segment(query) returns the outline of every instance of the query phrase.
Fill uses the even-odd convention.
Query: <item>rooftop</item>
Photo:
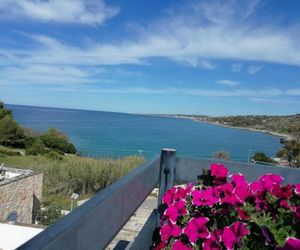
[[[11,249],[15,249],[30,239],[44,230],[43,228],[34,227],[21,225],[16,225],[4,223],[0,223],[0,249],[6,250]],[[12,237],[7,237],[10,236]]]
[[[2,186],[15,181],[25,178],[29,176],[37,174],[36,173],[36,172],[32,170],[22,169],[17,169],[3,166],[5,165],[3,163],[0,167],[0,186]]]

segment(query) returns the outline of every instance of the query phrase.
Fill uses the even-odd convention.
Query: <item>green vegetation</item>
[[[26,155],[42,155],[47,154],[53,157],[53,155],[58,154],[75,154],[76,150],[75,146],[71,143],[66,135],[59,131],[53,128],[50,129],[44,133],[38,133],[31,130],[22,128],[13,118],[12,111],[5,108],[3,102],[0,101],[0,145],[1,145],[13,148],[25,148]],[[5,154],[7,152],[9,156],[11,152],[6,151],[1,151],[0,153]]]
[[[60,153],[64,153],[75,154],[76,152],[75,146],[71,143],[68,142],[68,139],[66,135],[59,131],[53,128],[50,128],[48,131],[40,136],[40,142],[46,146],[48,148]]]
[[[182,118],[186,118],[209,123],[226,126],[232,127],[252,129],[281,134],[286,134],[296,140],[300,141],[300,114],[294,114],[296,115],[280,116],[253,115],[235,116],[228,116],[216,117],[201,115],[162,115],[162,116]]]
[[[54,223],[62,217],[61,210],[59,206],[55,205],[50,205],[44,209],[39,211],[37,216],[37,220],[39,224],[46,225],[50,225]]]
[[[278,151],[277,156],[284,160],[287,160],[290,167],[300,167],[300,114],[291,115],[283,116],[257,116],[253,115],[237,116],[232,116],[214,117],[202,115],[184,115],[179,114],[175,115],[160,115],[166,117],[172,117],[190,119],[197,121],[209,123],[219,125],[239,128],[252,129],[260,131],[267,132],[279,135],[283,135],[285,139],[281,138],[280,141],[283,145],[282,149]],[[265,153],[261,152],[256,152],[253,158],[256,161],[264,162],[274,164],[276,163],[272,158],[268,157]],[[223,151],[213,153],[213,157],[219,159],[227,159],[226,155]]]
[[[295,140],[290,140],[292,141],[284,141],[283,144],[283,148],[277,152],[277,156],[287,160],[289,162],[289,166],[296,167],[300,167],[300,142]]]
[[[222,150],[220,151],[214,152],[213,157],[213,158],[221,160],[230,160],[230,155],[228,151]]]
[[[4,106],[4,104],[1,100],[0,103],[0,120],[7,116],[13,117],[12,116],[12,111],[10,110],[5,109]]]
[[[18,150],[5,147],[0,145],[0,156],[3,155],[16,156],[20,156],[21,154]]]
[[[57,153],[58,154],[75,154],[76,150],[75,146],[71,143],[69,141],[68,137],[60,131],[54,128],[49,128],[45,133],[39,134],[36,135],[31,133],[27,135],[27,141],[26,154],[31,155],[36,155],[53,154]]]
[[[4,108],[4,104],[0,100],[0,145],[15,147],[19,147],[23,148],[25,146],[25,142],[26,138],[24,131],[19,125],[13,118],[12,113],[11,111]]]
[[[17,168],[30,169],[40,171],[44,173],[43,192],[43,205],[47,208],[40,212],[40,222],[47,225],[57,220],[58,209],[70,209],[70,195],[74,192],[79,194],[81,199],[86,199],[117,180],[139,165],[145,160],[141,157],[127,157],[120,159],[112,159],[108,158],[99,160],[91,158],[82,157],[75,155],[76,149],[65,134],[53,128],[48,129],[46,132],[42,133],[22,128],[14,119],[10,110],[5,109],[4,104],[0,101],[0,163],[4,162],[6,166],[11,166]]]
[[[201,118],[202,121],[210,122],[228,126],[233,127],[251,128],[252,129],[260,130],[282,134],[287,134],[295,138],[300,138],[300,113],[295,115],[285,116],[236,116],[214,117],[209,117]]]
[[[268,163],[272,164],[276,163],[273,159],[269,157],[263,152],[255,152],[255,153],[252,159],[255,161]]]
[[[71,155],[66,155],[61,159],[53,159],[46,156],[0,156],[0,162],[4,162],[6,165],[21,168],[33,169],[34,170],[43,171],[44,175],[43,194],[43,205],[58,204],[62,208],[69,209],[70,199],[70,195],[74,192],[78,193],[82,199],[90,196],[114,182],[129,172],[144,161],[144,158],[132,156],[119,159],[103,159],[99,160]]]

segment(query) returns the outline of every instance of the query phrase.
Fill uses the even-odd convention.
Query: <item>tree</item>
[[[4,118],[0,119],[0,144],[5,146],[18,147],[24,147],[25,145],[26,135],[25,137],[24,131],[14,119],[10,115],[6,115]]]
[[[293,140],[297,140],[295,141],[300,142],[300,124],[298,125],[293,125],[288,128],[288,131],[291,135]]]
[[[25,153],[26,151],[26,155],[42,155],[48,152],[50,150],[46,150],[45,147],[45,146],[39,138],[35,139],[30,145],[30,146],[27,147]]]
[[[52,128],[49,128],[47,132],[41,135],[40,138],[45,147],[57,151],[55,152],[64,153],[76,154],[76,149],[74,145],[71,143],[69,141],[68,137],[64,134],[56,129]]]
[[[71,143],[66,135],[59,131],[51,127],[47,132],[42,134],[38,132],[33,131],[29,129],[24,129],[13,119],[12,111],[5,108],[4,103],[0,101],[0,145],[14,147],[19,147],[26,148],[26,153],[34,155],[45,154],[50,153],[51,158],[60,158],[55,153],[63,154],[66,153],[75,154],[76,150],[75,146]]]
[[[12,111],[7,109],[4,107],[4,103],[0,100],[0,144],[5,146],[18,147],[24,147],[25,145],[25,141],[26,135],[25,137],[24,131],[19,125],[13,118],[12,113]]]
[[[4,108],[4,104],[1,100],[0,103],[0,120],[7,116],[13,117],[12,116],[12,111]]]
[[[271,163],[275,163],[275,161],[269,157],[263,152],[255,152],[254,157],[253,155],[253,160],[255,161],[262,162]]]
[[[295,140],[290,140],[292,141],[284,141],[283,143],[284,145],[282,149],[281,149],[277,152],[277,156],[287,160],[288,161],[290,166],[295,167],[300,167],[300,142],[299,142]]]
[[[230,159],[230,157],[229,152],[225,151],[226,150],[223,150],[215,152],[214,151],[213,158],[217,159],[228,160]]]

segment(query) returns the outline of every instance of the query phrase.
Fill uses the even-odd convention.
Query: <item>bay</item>
[[[66,133],[75,145],[79,152],[86,156],[97,157],[121,157],[131,155],[137,155],[141,154],[148,158],[158,154],[162,148],[175,148],[177,151],[177,155],[193,157],[211,158],[214,152],[221,150],[225,150],[229,152],[232,160],[247,161],[249,149],[251,153],[262,151],[271,156],[275,156],[277,151],[281,148],[279,137],[273,136],[265,133],[231,128],[225,128],[220,126],[192,121],[192,120],[153,116],[147,115],[139,115],[120,113],[68,109],[37,107],[13,105],[6,105],[8,108],[13,110],[14,117],[22,126],[45,132],[50,127],[54,127]]]

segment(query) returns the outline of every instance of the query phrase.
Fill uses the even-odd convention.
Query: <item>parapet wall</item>
[[[8,168],[6,168],[8,172],[18,173],[18,176],[11,178],[0,183],[0,220],[7,220],[8,216],[16,212],[17,218],[17,222],[30,224],[34,222],[35,218],[36,212],[39,208],[42,197],[43,174],[29,170],[23,170]]]

